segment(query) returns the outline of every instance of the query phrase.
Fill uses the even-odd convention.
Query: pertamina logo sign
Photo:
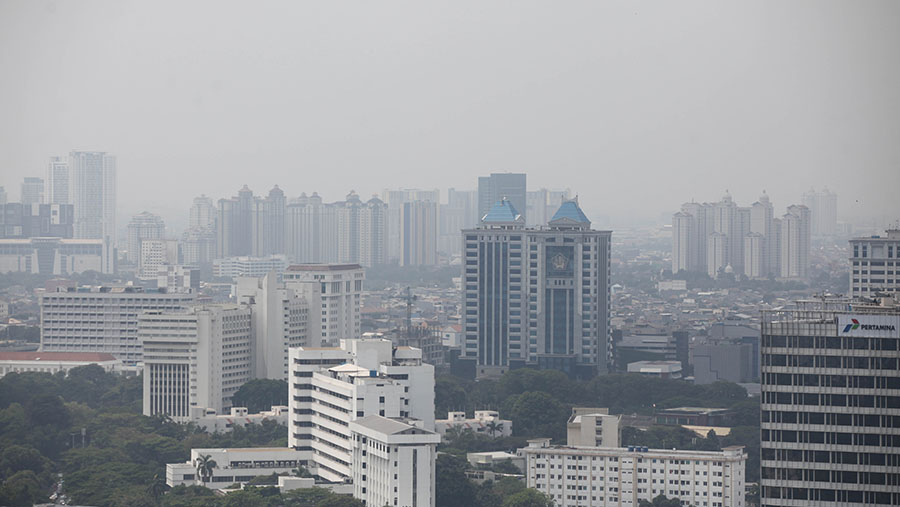
[[[846,334],[864,336],[900,336],[897,330],[900,329],[900,316],[862,316],[840,315],[838,319],[838,323],[841,334]]]

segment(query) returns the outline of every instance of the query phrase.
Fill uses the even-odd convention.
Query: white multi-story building
[[[311,322],[321,322],[321,339],[324,344],[336,345],[339,340],[357,338],[361,336],[360,322],[361,298],[366,271],[358,264],[304,264],[288,266],[283,276],[286,287],[302,291],[310,301],[321,299],[321,317],[311,317]]]
[[[278,282],[273,271],[261,278],[246,277],[238,277],[235,289],[235,296],[238,302],[250,306],[252,313],[254,344],[254,376],[258,378],[281,379],[287,380],[289,372],[289,348],[314,345],[318,346],[321,342],[321,331],[317,319],[320,306],[320,300],[315,293],[311,295]],[[316,315],[315,319],[310,319],[310,314]]]
[[[611,447],[616,448],[620,446],[620,415],[610,415],[607,408],[574,407],[571,415],[567,423],[567,445],[572,446],[603,447]]]
[[[228,414],[219,414],[215,409],[204,407],[192,407],[190,411],[190,422],[207,432],[212,433],[218,432],[223,433],[231,431],[236,427],[244,427],[251,425],[263,424],[266,420],[286,426],[288,422],[288,406],[274,405],[268,410],[253,414],[249,413],[248,408],[244,407],[231,407]]]
[[[279,275],[284,272],[288,265],[287,258],[283,255],[273,255],[266,257],[230,257],[213,260],[213,275],[217,277],[227,277],[234,278],[240,276],[259,277],[263,276],[272,271]]]
[[[191,450],[190,460],[183,463],[171,463],[166,465],[166,484],[171,487],[182,485],[189,486],[195,485],[217,490],[224,489],[235,483],[245,483],[256,477],[275,474],[291,474],[302,462],[301,453],[293,449],[284,448],[198,448]],[[211,474],[206,480],[199,475],[197,464],[203,458],[207,458],[217,464],[210,470]]]
[[[148,310],[172,311],[193,304],[195,294],[167,293],[163,291],[130,287],[101,287],[59,288],[57,292],[48,292],[41,295],[41,351],[60,352],[99,352],[112,354],[126,365],[134,365],[142,360],[142,343],[138,336],[138,316]]]
[[[179,422],[190,421],[192,407],[211,408],[219,413],[231,407],[231,398],[240,387],[252,378],[252,345],[251,312],[248,307],[235,305],[199,305],[192,308],[172,311],[148,311],[138,316],[138,337],[143,345],[143,413],[148,416],[164,414]]]
[[[199,290],[200,271],[196,268],[182,265],[175,265],[171,264],[162,266],[158,269],[156,278],[158,289],[164,289],[168,292],[195,292]]]
[[[889,295],[877,301],[826,297],[803,301],[782,310],[763,311],[761,326],[761,504],[767,506],[835,506],[900,505],[900,355],[900,304]]]
[[[115,271],[115,254],[111,244],[106,241],[98,239],[70,239],[35,237],[26,239],[0,239],[0,273],[19,272],[38,274],[66,275],[91,271],[97,271],[109,275]]]
[[[879,292],[897,294],[900,290],[900,229],[887,230],[885,236],[874,236],[857,238],[850,240],[851,254],[850,293],[851,297],[871,297]]]
[[[501,419],[497,411],[489,410],[475,410],[473,419],[467,418],[465,412],[449,411],[446,419],[435,420],[435,431],[442,436],[446,435],[448,430],[452,428],[457,428],[461,431],[465,431],[470,430],[476,433],[493,437],[507,437],[512,435],[512,421]]]
[[[165,268],[166,265],[178,264],[178,243],[176,240],[154,239],[145,239],[140,242],[140,251],[137,278],[143,280],[150,280],[157,279],[160,270]]]
[[[165,234],[165,224],[162,218],[154,214],[144,211],[132,217],[131,221],[127,224],[127,248],[126,257],[129,262],[136,264],[140,263],[142,252],[142,242],[146,240],[158,240],[163,238]]]
[[[526,457],[527,486],[548,495],[557,507],[585,506],[598,507],[637,507],[641,500],[649,502],[659,495],[680,499],[684,505],[699,507],[743,507],[745,503],[745,485],[744,481],[747,456],[742,447],[729,447],[717,452],[666,450],[657,450],[644,447],[615,448],[603,447],[551,446],[550,439],[529,440],[529,446],[518,451]]]
[[[438,208],[438,202],[424,201],[405,202],[402,209],[400,233],[401,250],[400,265],[407,266],[434,265],[437,261],[438,218],[437,214]]]
[[[303,347],[290,349],[291,364],[289,446],[305,453],[303,458],[312,464],[316,474],[327,481],[340,482],[352,476],[352,449],[349,422],[372,415],[420,419],[423,429],[431,431],[434,427],[434,367],[422,361],[421,350],[407,347],[393,348],[390,340],[372,340],[342,340],[339,348]]]
[[[369,506],[381,506],[385,505],[435,507],[435,478],[436,447],[440,442],[440,435],[421,427],[421,421],[386,418],[378,415],[370,415],[350,422],[352,454],[352,475],[355,498],[362,500]]]
[[[95,364],[101,367],[108,372],[117,372],[122,370],[122,363],[111,354],[103,353],[75,352],[71,353],[63,352],[0,352],[0,378],[9,373],[42,372],[53,374],[61,372],[67,372],[73,368]]]
[[[103,239],[112,245],[116,245],[116,158],[105,152],[87,152],[71,151],[69,157],[71,201],[74,206],[74,233],[76,238],[89,239]]]
[[[794,205],[787,208],[787,212],[781,219],[780,279],[804,279],[808,277],[810,242],[810,219],[809,209],[805,206]]]
[[[69,167],[67,158],[59,157],[51,157],[48,166],[48,170],[46,182],[46,202],[49,204],[71,204]]]

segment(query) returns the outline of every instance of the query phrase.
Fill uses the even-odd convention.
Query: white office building
[[[213,275],[217,277],[225,277],[234,278],[239,276],[258,277],[263,276],[272,271],[279,275],[284,272],[288,264],[287,258],[283,255],[273,255],[266,257],[253,257],[245,256],[216,259],[213,262]]]
[[[637,507],[640,501],[650,501],[660,495],[681,500],[683,504],[698,507],[743,507],[745,503],[745,485],[744,481],[747,456],[742,447],[729,447],[717,452],[666,450],[657,450],[644,447],[615,448],[597,447],[551,446],[550,439],[529,440],[529,446],[518,451],[526,456],[527,486],[548,495],[558,507]]]
[[[122,368],[122,363],[112,355],[104,353],[96,353],[76,352],[72,353],[62,352],[34,352],[0,351],[0,378],[10,373],[39,372],[54,374],[62,372],[67,373],[70,369],[94,364],[99,366],[108,372],[119,372]]]
[[[71,151],[69,157],[71,202],[74,206],[74,233],[76,238],[89,239],[104,239],[114,246],[116,243],[116,158],[105,152],[87,152]]]
[[[198,448],[191,450],[190,460],[183,463],[171,463],[166,465],[166,484],[171,487],[182,485],[189,486],[195,485],[217,490],[224,489],[235,483],[245,483],[256,477],[275,474],[290,474],[302,463],[301,452],[288,448]],[[205,457],[215,462],[216,466],[211,469],[211,476],[205,479],[198,473],[197,464],[200,457]]]
[[[370,415],[350,422],[352,453],[352,476],[354,488],[354,497],[363,501],[368,506],[411,506],[433,507],[435,503],[435,475],[436,447],[440,442],[440,435],[421,427],[421,421],[386,418],[378,415]]]
[[[334,346],[342,339],[352,339],[361,337],[360,322],[361,298],[366,271],[359,264],[301,264],[288,266],[283,276],[286,287],[302,291],[312,301],[318,297],[321,302],[321,339],[323,344]]]
[[[430,431],[434,429],[434,367],[422,361],[421,350],[408,347],[393,347],[389,340],[342,340],[339,348],[303,347],[290,349],[291,364],[289,446],[305,453],[304,460],[309,461],[317,476],[330,482],[340,482],[352,476],[352,449],[349,422],[372,415],[394,418],[411,418],[420,420],[423,428]]]
[[[284,283],[279,283],[273,271],[263,277],[238,277],[235,289],[235,297],[238,302],[250,306],[252,313],[252,323],[254,339],[254,376],[258,378],[279,379],[287,380],[289,371],[289,348],[314,345],[318,346],[321,342],[321,332],[317,317],[321,303],[317,293],[309,294],[295,288],[286,287]],[[310,319],[310,314],[314,314],[316,318]]]
[[[211,408],[219,413],[231,407],[231,398],[241,385],[252,379],[252,346],[251,313],[249,307],[234,305],[200,305],[187,309],[172,311],[148,311],[138,316],[138,337],[143,345],[143,414],[149,416],[164,414],[179,422],[188,422],[191,418],[191,409],[195,407]]]
[[[112,354],[126,365],[134,365],[142,360],[142,343],[138,336],[138,316],[149,310],[171,311],[193,304],[194,294],[173,293],[137,287],[105,287],[60,288],[55,292],[48,292],[41,295],[41,351],[60,352],[99,352]]]
[[[192,407],[190,411],[190,422],[209,433],[223,433],[232,431],[236,427],[243,427],[262,424],[267,421],[286,426],[288,422],[288,406],[274,405],[268,410],[253,414],[245,407],[232,407],[224,414],[220,414],[214,409],[206,407]]]
[[[445,436],[449,430],[454,428],[458,431],[471,431],[477,434],[493,437],[506,437],[512,435],[512,421],[501,419],[498,411],[488,410],[475,410],[473,418],[467,418],[465,412],[459,411],[449,411],[446,419],[441,419],[435,420],[435,429],[441,436]]]
[[[165,268],[166,265],[178,264],[178,243],[176,240],[154,239],[145,239],[140,242],[140,251],[137,278],[143,280],[150,280],[157,279],[160,270]]]
[[[186,293],[199,291],[200,275],[199,269],[188,266],[172,264],[162,266],[158,269],[156,278],[158,289],[164,289],[168,292],[181,292]]]
[[[607,408],[574,407],[571,415],[567,423],[567,445],[572,446],[601,447],[609,447],[616,448],[620,446],[620,425],[621,415],[610,415]]]
[[[780,257],[780,279],[804,279],[808,278],[810,242],[810,216],[809,209],[804,206],[793,205],[788,207],[787,212],[781,219],[781,227],[780,240],[781,244]]]
[[[165,224],[162,218],[149,212],[144,211],[132,217],[131,221],[127,224],[127,248],[126,257],[129,262],[136,264],[140,263],[142,252],[142,242],[146,240],[158,240],[163,238],[165,234]]]
[[[851,254],[850,293],[851,297],[872,297],[879,292],[897,295],[900,290],[900,229],[887,230],[884,236],[876,235],[868,237],[857,238],[850,240]]]

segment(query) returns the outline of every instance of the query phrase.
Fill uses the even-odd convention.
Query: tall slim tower
[[[115,245],[117,233],[116,224],[116,158],[106,152],[88,152],[72,151],[69,156],[70,180],[71,193],[75,216],[75,237],[81,239],[105,239],[111,245]]]
[[[790,279],[804,279],[808,277],[810,242],[810,212],[806,206],[798,205],[792,205],[787,208],[787,212],[781,220],[781,245],[780,256],[781,278]]]
[[[71,204],[70,185],[70,177],[68,161],[65,157],[51,157],[48,167],[46,197],[47,203],[52,204]]]
[[[413,201],[404,203],[402,218],[401,237],[402,252],[401,261],[402,266],[433,265],[437,263],[437,234],[438,230],[437,213],[437,203],[426,201]]]

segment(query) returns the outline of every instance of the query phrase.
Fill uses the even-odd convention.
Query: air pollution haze
[[[900,3],[894,2],[413,2],[253,2],[17,1],[0,1],[0,180],[14,200],[23,176],[44,176],[49,157],[75,150],[106,151],[117,155],[119,207],[123,217],[145,209],[178,222],[196,195],[231,196],[245,183],[259,195],[277,184],[291,197],[316,190],[328,200],[339,200],[352,189],[365,197],[388,187],[475,189],[476,176],[505,171],[527,173],[529,188],[570,188],[591,216],[661,220],[686,200],[715,201],[728,189],[738,203],[749,204],[765,189],[779,210],[798,201],[805,190],[826,187],[840,195],[839,219],[900,215]]]

